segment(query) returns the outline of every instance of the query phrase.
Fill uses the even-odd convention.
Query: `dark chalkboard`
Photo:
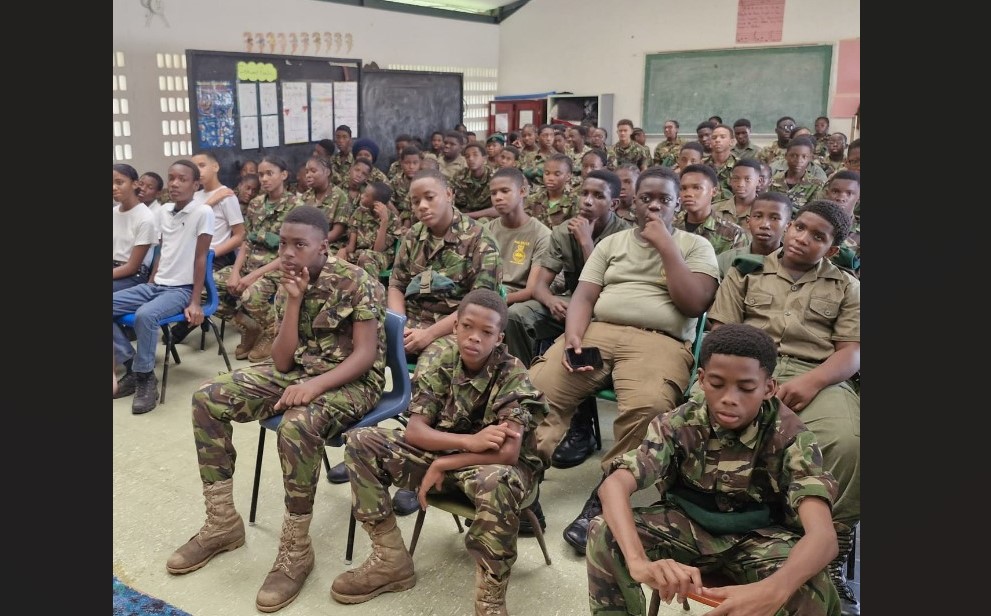
[[[405,133],[422,138],[428,147],[431,132],[451,130],[462,121],[463,103],[463,75],[459,73],[448,73],[363,69],[361,77],[360,91],[361,109],[360,136],[372,139],[380,147],[380,155],[376,165],[384,169],[394,155],[394,140],[397,135]]]
[[[280,112],[278,119],[279,146],[244,149],[240,125],[237,83],[273,83],[270,78],[274,74],[279,110],[283,105],[282,86],[284,82],[305,82],[309,96],[315,83],[359,82],[361,60],[306,56],[293,56],[193,50],[187,50],[186,54],[193,154],[207,149],[217,156],[221,168],[220,179],[223,184],[233,188],[238,180],[241,163],[248,158],[257,161],[267,155],[278,156],[290,166],[290,179],[294,180],[296,171],[312,154],[316,139],[296,144],[284,144],[284,116]],[[239,63],[253,63],[258,67],[257,76],[246,75],[243,64],[239,75]],[[233,117],[219,119],[213,104],[229,109]],[[357,115],[361,116],[361,101],[359,95]]]
[[[816,116],[826,115],[832,58],[832,45],[749,48],[647,54],[645,62],[643,125],[649,134],[662,134],[665,119],[678,120],[684,133],[693,134],[696,125],[714,115],[720,115],[729,126],[738,118],[748,118],[752,123],[752,133],[773,134],[777,119],[786,115],[793,117],[800,126],[812,127]]]

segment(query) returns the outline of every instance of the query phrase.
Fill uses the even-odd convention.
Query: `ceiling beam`
[[[321,1],[368,8],[443,18],[480,23],[498,24],[530,1],[528,0],[518,0],[499,8],[488,11],[483,14],[440,9],[385,0],[321,0]]]

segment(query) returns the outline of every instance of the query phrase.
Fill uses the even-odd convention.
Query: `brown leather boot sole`
[[[185,568],[173,568],[166,565],[166,569],[170,574],[179,575],[185,574],[199,569],[206,565],[214,556],[224,552],[231,551],[244,545],[246,539],[242,537],[231,543],[221,547],[214,551],[201,561]]]
[[[391,582],[362,595],[345,595],[331,589],[331,595],[337,602],[345,604],[356,604],[365,602],[385,592],[399,592],[411,589],[416,585],[416,575],[415,573],[405,579]]]

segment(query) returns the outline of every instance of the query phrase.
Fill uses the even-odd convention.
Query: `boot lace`
[[[273,566],[273,571],[277,569],[282,569],[287,576],[291,577],[289,568],[291,563],[290,550],[295,543],[296,527],[290,518],[286,518],[283,524],[279,548],[275,563]]]

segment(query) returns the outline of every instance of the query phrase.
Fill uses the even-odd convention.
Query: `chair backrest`
[[[694,360],[688,385],[684,392],[686,398],[694,385],[697,378],[702,341],[705,333],[705,327],[707,320],[707,311],[698,318],[696,330],[696,336],[692,348]]]
[[[386,363],[391,375],[392,389],[383,393],[378,403],[357,422],[348,428],[348,430],[378,425],[383,420],[397,417],[407,409],[411,401],[412,387],[409,371],[407,369],[404,346],[404,327],[407,320],[407,316],[387,310],[385,323],[386,335]],[[343,439],[340,434],[327,440],[329,446],[343,446]]]

